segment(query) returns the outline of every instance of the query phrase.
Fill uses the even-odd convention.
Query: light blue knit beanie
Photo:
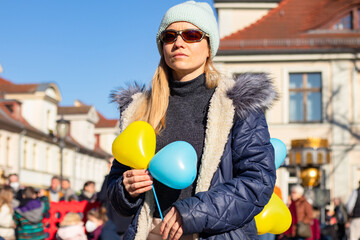
[[[158,48],[161,55],[162,53],[162,43],[160,40],[160,36],[163,31],[171,24],[175,22],[188,22],[196,26],[203,31],[209,36],[210,43],[211,57],[212,58],[216,55],[219,45],[220,39],[217,22],[215,16],[211,7],[208,3],[204,2],[187,1],[183,3],[176,5],[170,8],[165,14],[161,22],[156,38]]]

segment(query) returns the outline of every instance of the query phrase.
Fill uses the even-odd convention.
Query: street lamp
[[[56,121],[57,123],[56,130],[57,128],[57,135],[59,139],[60,155],[60,183],[61,183],[62,183],[63,175],[63,149],[65,146],[65,141],[64,141],[67,135],[69,130],[69,126],[70,122],[69,121],[64,119],[62,115],[61,119],[60,119]],[[59,185],[61,186],[63,184],[61,184]]]

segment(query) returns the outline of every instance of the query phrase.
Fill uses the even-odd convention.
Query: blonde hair
[[[60,224],[60,226],[68,226],[77,224],[81,222],[82,222],[81,218],[79,214],[74,212],[68,212],[65,216],[63,220]]]
[[[13,192],[11,188],[12,187],[5,186],[0,189],[0,207],[1,207],[5,204],[9,206],[10,209],[12,209]]]
[[[156,134],[159,134],[161,130],[165,128],[165,120],[167,108],[168,108],[170,91],[168,83],[169,81],[169,74],[171,73],[171,69],[166,65],[163,55],[162,55],[158,66],[152,79],[151,90],[149,91],[145,101],[142,104],[138,110],[136,115],[135,120],[140,120],[148,122],[155,130]],[[217,86],[219,82],[220,78],[220,74],[215,68],[210,57],[209,56],[206,62],[204,71],[206,76],[206,85],[209,89]],[[210,53],[210,47],[209,50]]]

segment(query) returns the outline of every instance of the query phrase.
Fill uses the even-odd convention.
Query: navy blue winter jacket
[[[270,138],[265,117],[262,110],[268,108],[277,95],[270,81],[266,75],[245,75],[235,81],[227,79],[223,79],[215,91],[210,103],[204,149],[196,189],[196,194],[192,197],[177,201],[174,205],[182,216],[184,234],[195,234],[200,239],[258,239],[256,226],[254,218],[263,208],[271,197],[276,179],[273,148],[270,142]],[[153,195],[149,192],[133,199],[128,195],[122,183],[122,173],[130,168],[114,161],[109,177],[108,195],[114,208],[122,215],[134,215],[133,220],[123,239],[146,239],[154,208]],[[120,107],[125,106],[122,113],[123,123],[123,128],[133,121],[130,114],[134,111],[130,108],[136,108],[143,98],[143,93],[124,92],[115,99],[119,101]],[[131,96],[131,100],[124,101],[124,95]]]

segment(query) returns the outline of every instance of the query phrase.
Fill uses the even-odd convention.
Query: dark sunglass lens
[[[176,37],[176,33],[171,31],[166,31],[168,32],[163,32],[162,34],[162,38],[161,38],[164,43],[169,43],[174,41]]]
[[[182,33],[183,38],[188,41],[198,41],[202,38],[203,34],[201,31],[195,30],[187,30]]]

